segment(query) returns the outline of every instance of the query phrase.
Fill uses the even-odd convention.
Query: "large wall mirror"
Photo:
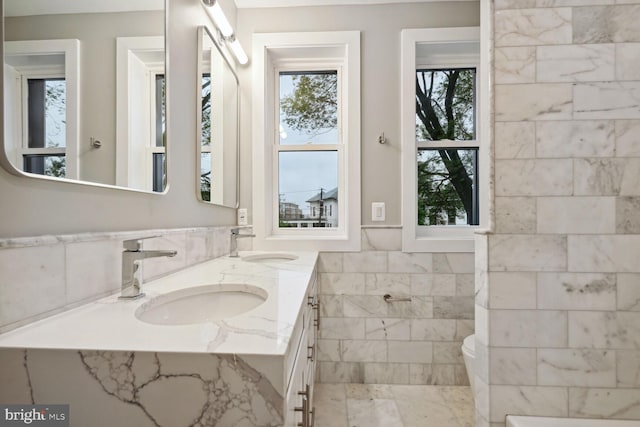
[[[202,26],[198,29],[199,58],[198,63],[198,92],[201,94],[197,108],[198,124],[198,166],[197,187],[200,200],[205,202],[234,208],[238,207],[239,194],[239,84],[237,76],[230,63],[220,49],[213,36],[206,27]]]
[[[12,173],[113,186],[151,192],[163,192],[166,188],[165,39],[165,0],[4,0],[4,91],[5,123],[3,146],[6,159],[12,164]]]

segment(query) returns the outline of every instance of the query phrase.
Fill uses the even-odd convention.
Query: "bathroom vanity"
[[[287,426],[311,426],[313,422],[312,398],[319,317],[318,318],[316,252],[268,253],[242,251],[239,258],[222,257],[194,266],[143,285],[145,296],[137,300],[122,300],[114,295],[0,335],[0,403],[69,404],[71,426]],[[201,306],[218,307],[210,314]]]

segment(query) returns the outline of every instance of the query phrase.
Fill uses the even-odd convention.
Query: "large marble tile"
[[[640,43],[619,43],[615,45],[616,65],[616,80],[640,80],[640,71],[637,65],[637,58],[640,57]]]
[[[67,303],[73,303],[99,297],[121,289],[122,281],[121,271],[122,255],[122,246],[119,240],[104,240],[102,241],[70,243],[65,245],[66,255],[65,259],[66,277],[66,295]]]
[[[397,251],[401,250],[402,244],[402,232],[401,228],[362,228],[362,251]]]
[[[500,84],[531,83],[535,83],[536,71],[536,51],[534,46],[526,46],[524,47],[506,47],[496,48],[494,61],[495,69],[495,83]]]
[[[558,348],[567,347],[568,342],[567,331],[567,313],[560,311],[526,310],[493,310],[489,313],[491,345],[499,347],[522,347],[529,348],[541,347]]]
[[[388,261],[387,252],[379,251],[373,251],[369,252],[364,252],[344,253],[343,257],[344,259],[344,272],[371,273],[382,273],[387,272]]]
[[[409,363],[363,363],[364,373],[364,383],[385,384],[409,384]]]
[[[318,365],[320,381],[324,383],[364,383],[364,375],[363,368],[361,363],[345,362],[319,362]]]
[[[612,274],[578,273],[537,273],[537,301],[539,309],[574,310],[616,310],[616,276]]]
[[[540,158],[598,157],[613,157],[615,153],[615,130],[614,121],[606,120],[594,120],[592,121],[570,121],[536,122],[535,127],[535,146],[536,156]]]
[[[458,419],[438,389],[434,387],[411,386],[394,386],[392,389],[394,395],[404,422],[404,427],[445,426],[459,427]]]
[[[575,84],[573,91],[573,100],[574,118],[580,120],[623,119],[636,119],[640,118],[640,82],[636,81],[620,81],[616,82],[582,83]]]
[[[560,46],[538,46],[536,54],[536,78],[538,82],[571,82],[594,81],[610,81],[615,79],[615,44],[587,44],[583,45],[573,44]]]
[[[548,349],[538,348],[537,353],[537,362],[538,366],[537,375],[538,385],[557,386],[609,387],[616,387],[615,351],[607,350],[592,350],[582,349],[578,350],[564,349]]]
[[[613,234],[616,229],[615,219],[616,201],[614,197],[539,197],[537,201],[537,232],[541,234]]]
[[[65,249],[63,244],[0,249],[0,271],[2,271],[2,284],[0,288],[0,326],[4,326],[61,308],[66,304],[65,283]]]
[[[495,158],[500,159],[533,158],[536,156],[535,149],[536,134],[535,129],[536,124],[532,122],[497,122],[495,125]]]
[[[504,272],[493,272],[489,274],[491,285],[491,289],[489,299],[490,308],[495,309],[536,309],[536,273],[522,272],[518,273]]]
[[[496,177],[495,186],[496,196],[553,196],[572,195],[573,187],[573,163],[571,159],[537,159],[535,160],[496,160],[495,169]]]
[[[388,384],[345,384],[346,399],[366,400],[367,399],[394,399],[394,396],[392,392],[392,386]]]
[[[387,355],[387,341],[361,340],[341,340],[341,360],[347,362],[385,362],[388,360]]]
[[[475,260],[474,253],[466,252],[459,253],[436,253],[432,254],[433,260],[433,269],[434,273],[453,273],[458,274],[471,273],[475,273],[474,266]]]
[[[623,419],[640,419],[640,390],[636,389],[632,390],[624,388],[619,389],[605,388],[569,388],[569,416],[573,417],[588,418]]]
[[[573,85],[568,83],[543,83],[539,84],[523,84],[495,85],[495,118],[497,122],[513,122],[533,120],[569,120],[573,118],[573,102],[574,96]],[[583,101],[586,105],[588,97]],[[599,119],[608,117],[595,117]]]
[[[545,235],[496,235],[489,238],[489,249],[492,256],[489,262],[490,271],[565,271],[567,267],[567,236]]]
[[[433,317],[439,319],[472,319],[474,315],[474,300],[473,296],[435,296],[433,303]]]
[[[568,237],[568,270],[574,272],[600,272],[639,273],[640,269],[636,254],[640,251],[640,236],[634,235],[602,235],[598,236],[577,235]]]
[[[322,294],[347,295],[364,295],[365,291],[365,277],[364,273],[319,273],[319,293]]]
[[[366,339],[402,340],[411,340],[412,320],[410,319],[392,318],[382,318],[378,319],[368,318],[365,321],[365,333]]]
[[[627,5],[603,6],[582,7],[573,9],[573,43],[603,43],[614,42],[619,43],[640,41],[640,29],[638,29],[636,24],[640,19],[640,5],[634,4]]]
[[[444,386],[438,388],[447,405],[452,411],[456,417],[461,427],[471,427],[475,426],[475,416],[474,397],[470,387],[465,386],[461,387],[457,386],[453,387]]]
[[[456,320],[452,319],[413,319],[411,322],[411,339],[415,341],[453,341],[456,333]]]
[[[362,317],[366,318],[375,317],[387,317],[388,305],[380,295],[344,295],[344,317]]]
[[[640,234],[640,215],[637,214],[640,210],[640,197],[619,197],[615,199],[615,224],[616,222],[615,230],[617,234]]]
[[[429,273],[433,271],[433,261],[432,254],[428,253],[415,253],[393,252],[388,252],[388,271],[391,273]]]
[[[348,417],[350,427],[351,426],[384,427],[393,426],[403,427],[403,424],[396,403],[393,399],[368,399],[364,400],[356,399],[347,399]]]
[[[314,388],[314,423],[315,427],[349,427],[347,415],[346,399],[345,388],[345,384],[336,384],[320,383],[316,382]]]
[[[569,413],[569,394],[567,388],[563,387],[514,386],[498,385],[491,385],[490,390],[491,422],[502,422],[507,414],[526,414],[532,416],[568,417]]]
[[[495,19],[495,46],[514,46],[560,44],[570,44],[572,40],[572,28],[571,24],[572,12],[570,8],[545,8],[541,9],[527,9],[497,10],[494,15]]]
[[[490,364],[491,379],[494,384],[511,385],[536,385],[536,376],[537,368],[536,349],[532,348],[506,348],[496,347],[491,349],[489,354]]]
[[[432,363],[433,359],[433,349],[434,343],[422,341],[388,341],[388,354],[389,362],[396,363],[408,363],[423,364]]]
[[[320,338],[327,339],[365,339],[365,320],[358,318],[324,318],[320,323]]]
[[[365,276],[365,294],[370,295],[378,295],[382,296],[386,294],[390,294],[393,296],[409,296],[411,291],[411,278],[409,274],[385,273],[367,273]]]
[[[640,348],[640,312],[626,312],[622,311],[612,312],[586,311],[573,311],[569,313],[568,321],[569,347],[576,348],[615,349],[635,349]]]
[[[321,273],[339,273],[343,272],[343,253],[337,252],[323,252],[319,254],[318,261],[318,271]]]
[[[617,276],[617,310],[634,311],[640,311],[640,274],[626,273],[619,273]]]
[[[536,199],[533,197],[495,197],[495,221],[496,232],[502,234],[531,234],[535,233],[536,227]]]
[[[640,133],[640,120],[615,120],[615,127],[616,149],[616,156],[623,157],[640,157],[640,138],[637,137]]]
[[[631,350],[616,350],[616,367],[617,387],[628,388],[640,388],[640,351],[636,349]]]

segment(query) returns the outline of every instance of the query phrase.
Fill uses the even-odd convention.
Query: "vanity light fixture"
[[[233,30],[220,5],[218,0],[202,0],[205,6],[207,6],[206,10],[212,19],[214,23],[224,38],[229,37],[233,35]]]
[[[224,14],[218,0],[202,0],[209,15],[218,29],[224,41],[228,44],[231,51],[239,64],[244,65],[248,63],[248,57],[240,43],[236,38],[233,28]]]
[[[248,57],[241,45],[239,41],[236,38],[234,33],[230,37],[224,38],[229,44],[230,49],[236,58],[239,64],[244,65],[248,62]]]

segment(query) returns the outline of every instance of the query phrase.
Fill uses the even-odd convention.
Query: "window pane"
[[[339,223],[338,212],[338,151],[298,151],[296,152],[279,152],[279,228],[285,228],[296,227],[300,228],[309,227],[338,227]]]
[[[211,182],[212,178],[211,167],[211,153],[205,152],[207,153],[201,153],[200,181],[200,188],[201,196],[203,201],[211,201]]]
[[[478,203],[477,170],[477,149],[420,149],[417,154],[418,200],[418,225],[478,225]]]
[[[202,84],[201,100],[202,122],[202,135],[201,146],[209,146],[211,142],[211,117],[212,113],[211,104],[211,78],[210,74],[206,73],[202,75],[201,85]]]
[[[281,72],[279,76],[280,97],[279,110],[280,124],[279,122],[280,144],[284,145],[305,144],[338,144],[338,88],[337,71],[332,71],[296,72]]]
[[[66,82],[62,79],[28,79],[28,148],[59,147],[66,147]]]
[[[156,117],[156,147],[166,147],[166,122],[165,118],[166,114],[165,107],[165,79],[163,74],[156,74],[155,87]]]
[[[165,186],[166,182],[166,155],[163,153],[153,153],[152,161],[153,165],[152,187],[154,192],[160,192],[164,191]]]
[[[65,178],[66,172],[66,160],[64,155],[23,155],[23,170],[26,172],[48,176]]]
[[[459,69],[419,69],[416,73],[416,141],[457,140],[474,140],[476,131],[475,121],[476,95],[475,83],[476,77],[476,70],[471,68]]]

